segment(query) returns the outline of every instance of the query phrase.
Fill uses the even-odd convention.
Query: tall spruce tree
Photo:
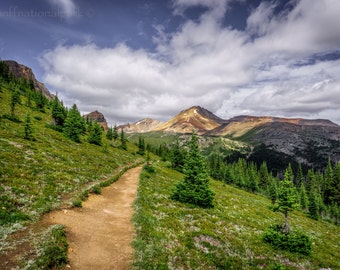
[[[184,203],[189,203],[204,208],[209,208],[213,207],[213,203],[214,195],[213,191],[209,188],[209,179],[208,174],[206,169],[206,165],[199,151],[198,139],[196,134],[193,131],[189,145],[189,152],[185,161],[184,167],[183,171],[185,175],[184,180],[176,184],[172,193],[171,196],[172,199]]]
[[[75,103],[69,111],[67,116],[65,120],[63,131],[64,135],[70,139],[76,142],[80,142],[80,136],[84,133],[86,129],[85,126],[85,122],[78,109]]]
[[[333,204],[338,205],[336,206],[340,207],[340,162],[338,162],[335,166],[333,172],[334,170],[334,191],[332,199],[333,200]]]
[[[300,205],[303,210],[307,210],[309,205],[308,196],[303,182],[302,181],[300,188],[299,195],[300,193]]]
[[[259,171],[259,187],[264,190],[266,189],[269,183],[269,177],[267,163],[264,161],[261,165]]]
[[[27,113],[25,118],[24,133],[24,139],[28,140],[32,140],[33,138],[33,131],[30,115],[28,114]]]
[[[289,212],[290,212],[294,209],[295,209],[299,206],[298,202],[297,193],[292,181],[293,177],[292,170],[290,164],[289,165],[285,171],[284,178],[284,180],[280,182],[280,184],[278,190],[277,205],[275,208],[275,210],[280,212],[284,214],[285,218],[285,221],[282,227],[282,232],[286,234],[288,234],[290,230],[289,225]]]
[[[15,107],[16,105],[21,103],[19,90],[15,88],[14,88],[11,93],[10,108],[11,112],[11,116],[14,117],[15,117]]]
[[[335,191],[334,175],[332,166],[330,158],[328,158],[328,161],[326,169],[324,174],[323,181],[321,187],[323,195],[323,200],[325,204],[330,205],[332,204],[333,199]]]
[[[181,172],[183,171],[184,162],[185,158],[185,152],[180,148],[178,138],[172,146],[171,150],[170,159],[172,167],[173,168]]]
[[[143,156],[144,156],[145,152],[145,144],[144,137],[143,139],[141,135],[139,136],[138,147],[138,154],[139,154]]]
[[[102,144],[102,136],[103,130],[102,128],[96,120],[93,124],[88,137],[88,141],[89,143],[101,146]]]
[[[112,126],[110,127],[109,127],[106,134],[106,138],[111,141],[113,140],[113,130]]]
[[[59,127],[63,127],[64,125],[65,120],[67,116],[67,111],[65,107],[63,105],[61,101],[60,102],[57,96],[55,96],[52,102],[52,106],[51,111],[53,122],[54,125]]]
[[[115,124],[112,132],[112,136],[114,141],[115,141],[115,143],[118,138],[118,132],[117,125]]]
[[[127,150],[127,140],[125,136],[124,130],[122,129],[120,134],[121,148],[125,150]]]
[[[317,195],[315,190],[314,189],[309,193],[308,200],[309,198],[309,203],[308,208],[309,216],[314,219],[317,220],[319,219],[319,204]]]

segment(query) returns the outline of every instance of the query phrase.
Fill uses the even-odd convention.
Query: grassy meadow
[[[123,150],[118,147],[120,143],[107,140],[103,133],[103,146],[89,144],[84,136],[81,143],[76,143],[68,139],[61,133],[49,128],[52,121],[50,108],[46,107],[43,112],[34,108],[34,102],[31,108],[26,105],[27,101],[25,97],[21,95],[21,104],[15,106],[15,115],[20,121],[10,121],[6,115],[10,115],[10,91],[3,87],[0,92],[0,256],[13,248],[13,244],[9,240],[9,236],[16,231],[24,231],[27,226],[39,220],[41,215],[59,207],[81,206],[81,201],[86,199],[89,192],[100,193],[100,187],[105,186],[116,180],[128,168],[144,160],[141,156],[136,154],[137,148],[134,144],[128,144],[128,151]],[[24,139],[25,118],[27,114],[30,115],[33,139],[29,140]],[[49,241],[47,235],[51,235],[44,232],[39,235],[34,234],[34,238],[41,237],[44,243],[39,240],[35,239],[39,246],[44,246]]]
[[[272,211],[270,207],[270,201],[264,197],[243,191],[217,181],[211,181],[211,186],[215,194],[214,209],[203,209],[170,200],[171,190],[176,182],[182,180],[183,175],[168,168],[168,164],[154,163],[155,172],[151,173],[143,171],[141,176],[138,196],[135,203],[135,211],[134,222],[137,234],[134,241],[135,253],[134,269],[323,269],[340,269],[340,227],[321,221],[316,221],[308,218],[301,212],[292,212],[290,221],[293,228],[299,228],[309,235],[313,240],[313,250],[312,255],[308,257],[274,249],[270,246],[262,242],[261,236],[265,228],[273,224],[283,223],[283,215]]]

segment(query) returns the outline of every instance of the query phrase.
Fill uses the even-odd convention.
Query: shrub
[[[60,269],[68,262],[67,253],[68,245],[66,237],[65,228],[61,225],[57,225],[53,227],[49,236],[49,240],[44,244],[42,256],[37,261],[36,265],[38,269]]]
[[[100,195],[101,193],[101,187],[98,185],[96,185],[92,187],[92,192],[95,194]]]
[[[79,197],[78,199],[76,199],[72,202],[72,206],[75,207],[81,208],[82,206],[82,201]]]
[[[35,118],[33,119],[37,119],[35,120],[41,121],[42,119],[42,117],[38,115],[37,115],[33,117]]]
[[[312,242],[310,238],[306,234],[301,231],[297,230],[291,230],[288,234],[282,233],[282,227],[279,225],[275,225],[267,228],[263,235],[263,241],[270,244],[275,248],[285,250],[290,252],[297,253],[305,255],[310,255],[312,250]]]
[[[13,115],[10,115],[6,114],[1,117],[8,120],[9,120],[16,123],[20,123],[22,122],[17,116]]]
[[[143,170],[144,170],[149,173],[154,173],[155,172],[155,168],[151,165],[145,165],[143,166]]]

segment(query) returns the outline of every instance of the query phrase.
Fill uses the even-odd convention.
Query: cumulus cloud
[[[329,118],[340,123],[340,99],[340,60],[324,60],[322,54],[338,52],[340,41],[340,17],[336,11],[340,10],[339,0],[297,1],[295,6],[280,13],[275,12],[276,3],[264,2],[252,11],[247,21],[247,28],[241,32],[221,25],[221,16],[228,12],[228,1],[189,0],[173,0],[174,12],[178,13],[191,6],[201,5],[208,8],[198,21],[187,20],[177,31],[168,34],[163,26],[157,26],[154,39],[156,51],[135,50],[122,43],[109,48],[101,48],[93,44],[67,46],[61,45],[43,55],[41,62],[46,72],[44,81],[54,88],[69,106],[75,101],[83,112],[100,109],[111,123],[132,122],[148,116],[165,121],[181,110],[193,105],[201,105],[225,118],[241,114],[317,117]]]

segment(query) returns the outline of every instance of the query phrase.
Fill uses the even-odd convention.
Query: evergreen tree
[[[72,140],[76,142],[80,142],[80,137],[85,131],[85,122],[78,109],[76,105],[75,103],[69,111],[64,124],[63,132],[65,136]]]
[[[32,126],[31,119],[29,115],[30,114],[26,114],[25,120],[24,131],[24,138],[28,140],[32,140],[33,138],[33,131]]]
[[[247,186],[248,188],[251,192],[255,192],[258,191],[259,187],[258,185],[259,181],[259,176],[258,174],[256,165],[252,162],[248,165],[248,168],[249,182]]]
[[[209,180],[206,168],[205,163],[202,156],[200,155],[197,135],[193,132],[191,139],[189,143],[189,152],[185,161],[184,167],[183,171],[185,175],[184,180],[178,183],[175,187],[171,195],[171,198],[180,202],[193,204],[205,208],[209,208],[213,207],[213,202],[214,194],[209,187]]]
[[[35,100],[36,106],[39,110],[43,112],[44,110],[44,108],[48,101],[47,98],[43,95],[42,91],[39,91],[35,92]]]
[[[121,148],[125,150],[127,150],[127,140],[125,136],[124,130],[122,129],[120,134]]]
[[[173,145],[171,149],[170,161],[171,161],[172,168],[173,168],[181,172],[183,171],[184,162],[185,158],[185,153],[180,147],[178,139],[177,139]]]
[[[328,161],[324,176],[323,182],[321,187],[323,195],[323,200],[326,205],[331,205],[332,203],[335,191],[334,181],[334,177],[333,170],[330,158],[328,158]]]
[[[319,219],[319,204],[317,196],[315,190],[312,190],[309,194],[309,205],[308,209],[309,213],[309,216],[314,219],[317,220]]]
[[[265,161],[261,164],[259,171],[259,187],[263,190],[265,190],[267,187],[269,180],[269,176],[267,164]]]
[[[106,134],[106,138],[111,141],[113,140],[113,128],[111,127],[109,127]]]
[[[331,214],[334,220],[334,222],[337,226],[339,224],[340,216],[340,206],[336,204],[333,204],[331,207]]]
[[[31,108],[32,106],[33,92],[34,91],[30,90],[27,92],[27,97],[26,106]]]
[[[147,166],[151,165],[151,162],[150,153],[148,150],[146,153],[146,162]]]
[[[143,138],[141,137],[143,136],[139,136],[138,147],[138,154],[139,154],[143,156],[145,153],[145,142]]]
[[[340,207],[340,162],[338,162],[334,167],[334,191],[332,199],[333,203]]]
[[[15,115],[15,107],[16,105],[21,103],[19,91],[15,88],[11,91],[11,93],[10,108],[11,112],[11,116],[14,117]]]
[[[275,204],[278,196],[276,180],[272,177],[271,177],[269,181],[269,191],[268,189],[269,196],[273,205]]]
[[[11,79],[10,72],[9,68],[6,62],[2,61],[0,61],[0,76],[4,81],[5,82],[9,83]]]
[[[303,210],[307,210],[309,205],[308,200],[308,196],[303,182],[301,183],[300,192],[300,203],[301,207]]]
[[[285,171],[284,175],[284,179],[287,180],[291,181],[293,184],[294,179],[294,176],[292,168],[290,163],[289,162],[288,166]]]
[[[296,186],[299,187],[303,184],[301,183],[304,183],[304,178],[301,164],[299,163],[298,165],[298,169],[296,179]]]
[[[313,170],[311,169],[309,169],[307,173],[306,182],[306,186],[305,186],[307,193],[310,193],[315,187],[316,189],[315,175]]]
[[[289,212],[290,212],[298,207],[297,193],[292,181],[293,177],[291,166],[289,164],[286,170],[285,169],[284,179],[282,182],[281,180],[278,190],[277,207],[276,205],[275,210],[280,212],[284,214],[285,218],[285,221],[282,227],[282,232],[286,234],[288,234],[290,230],[289,225]]]
[[[64,125],[65,120],[67,116],[67,110],[59,100],[57,96],[56,95],[52,102],[51,115],[52,113],[53,124],[56,126],[63,127]]]
[[[103,130],[102,128],[96,120],[93,125],[91,130],[90,131],[88,138],[88,142],[92,144],[95,144],[101,146],[102,144],[102,134]]]
[[[118,134],[117,125],[115,124],[112,132],[112,136],[114,141],[115,141],[115,143],[118,138]]]

